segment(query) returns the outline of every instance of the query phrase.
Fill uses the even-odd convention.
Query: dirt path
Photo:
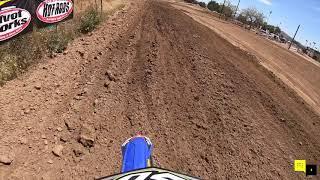
[[[188,16],[166,4],[158,1],[130,1],[130,8],[119,12],[91,36],[76,40],[69,47],[67,53],[46,61],[33,69],[19,79],[10,82],[0,89],[0,159],[5,156],[12,160],[11,165],[0,165],[0,179],[86,179],[111,174],[119,171],[121,159],[120,148],[122,141],[139,131],[149,136],[155,145],[155,165],[208,179],[291,179],[304,178],[303,174],[292,172],[292,160],[301,158],[316,162],[320,156],[320,146],[319,117],[305,105],[302,100],[279,80],[257,63],[257,59],[227,42],[208,28],[194,21]]]
[[[262,65],[271,71],[289,86],[293,89],[320,115],[320,63],[309,58],[305,58],[282,47],[268,40],[258,36],[236,25],[219,19],[203,9],[191,6],[181,2],[174,2],[173,6],[184,11],[187,14],[202,24],[212,29],[221,36],[236,46],[246,50],[258,57],[261,61]]]

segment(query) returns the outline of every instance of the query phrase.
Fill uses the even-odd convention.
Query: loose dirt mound
[[[0,90],[0,151],[2,159],[6,160],[11,165],[0,165],[0,177],[5,179],[9,178],[46,179],[86,179],[111,174],[119,171],[121,162],[120,145],[124,140],[138,131],[142,131],[151,138],[155,146],[154,156],[156,165],[208,179],[289,179],[304,178],[302,174],[292,172],[293,159],[319,160],[319,117],[312,111],[290,90],[256,63],[256,59],[245,52],[231,45],[207,28],[197,23],[187,16],[166,4],[155,1],[133,1],[128,10],[122,11],[108,21],[98,30],[92,36],[77,40],[70,46],[67,53],[36,67],[20,79],[12,81]]]

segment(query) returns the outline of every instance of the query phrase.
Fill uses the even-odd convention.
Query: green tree
[[[199,5],[204,8],[206,7],[206,3],[202,2],[198,2]]]
[[[263,22],[262,26],[261,24],[263,30],[267,30],[268,29],[267,26],[268,26],[267,22]]]
[[[281,33],[281,29],[279,27],[275,27],[275,34],[280,34]]]
[[[223,7],[223,12],[220,12],[223,14],[228,18],[232,17],[235,12],[236,8],[236,6],[233,6],[230,1],[227,1],[224,8]]]
[[[219,12],[221,10],[221,6],[216,2],[214,1],[210,1],[207,5],[207,7],[209,10]]]
[[[245,24],[247,24],[247,20],[245,16],[241,13],[237,18],[237,20]]]
[[[277,26],[275,26],[267,24],[267,22],[263,22],[262,27],[263,30],[268,30],[270,33],[279,34],[281,33],[281,29]]]
[[[184,0],[185,2],[190,3],[196,4],[198,2],[195,0]]]

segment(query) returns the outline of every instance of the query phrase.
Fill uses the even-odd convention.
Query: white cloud
[[[272,1],[271,3],[272,0],[258,0],[261,2],[265,4],[266,5],[272,5]]]

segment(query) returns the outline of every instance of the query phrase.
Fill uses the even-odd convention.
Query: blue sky
[[[320,50],[320,0],[241,0],[240,5],[240,10],[249,7],[255,7],[262,12],[268,17],[271,10],[272,12],[269,21],[268,19],[269,24],[279,25],[283,31],[287,32],[292,38],[298,25],[301,24],[301,26],[296,38],[299,41],[305,46],[306,40],[314,42],[313,41],[317,43],[316,47]],[[238,3],[238,0],[230,0],[231,3],[235,5]],[[216,2],[223,3],[223,0],[215,0]],[[200,0],[207,3],[211,0]]]

